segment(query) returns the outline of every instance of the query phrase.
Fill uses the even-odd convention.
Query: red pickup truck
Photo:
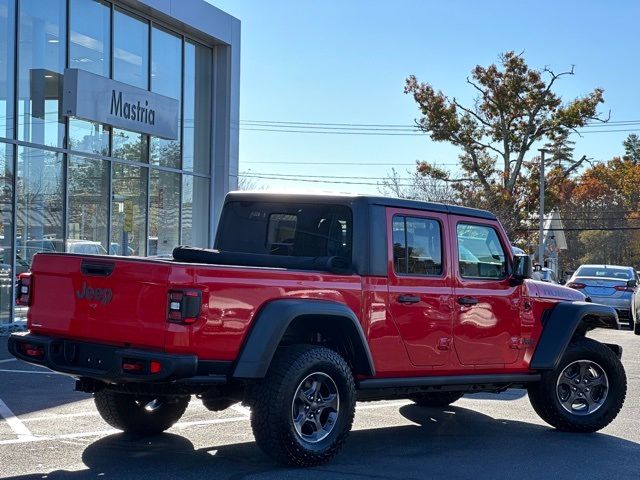
[[[369,196],[341,195],[280,195],[264,193],[230,193],[225,201],[214,250],[177,247],[172,259],[97,256],[60,253],[36,254],[31,271],[20,278],[18,302],[28,306],[28,332],[10,336],[9,349],[17,358],[77,377],[76,390],[93,393],[98,411],[109,424],[124,431],[151,434],[166,430],[182,416],[193,394],[212,410],[222,410],[241,400],[251,408],[251,426],[261,449],[285,464],[308,466],[326,462],[338,452],[351,429],[356,400],[407,398],[425,407],[442,407],[458,400],[465,392],[501,392],[509,388],[526,388],[536,413],[552,426],[565,431],[594,432],[609,424],[621,409],[626,393],[626,377],[620,360],[622,347],[585,338],[586,332],[597,327],[620,328],[614,309],[592,303],[579,291],[530,279],[530,257],[513,254],[505,232],[493,213],[463,207]]]

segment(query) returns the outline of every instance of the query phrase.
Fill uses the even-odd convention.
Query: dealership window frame
[[[10,66],[13,79],[12,99],[7,99],[13,106],[12,138],[0,136],[0,143],[12,145],[12,155],[13,180],[11,207],[13,249],[11,269],[11,275],[15,274],[16,259],[17,211],[18,200],[16,194],[18,175],[17,167],[19,147],[49,151],[53,154],[62,154],[63,174],[62,195],[63,240],[67,241],[69,234],[69,202],[68,181],[70,158],[75,157],[108,161],[108,209],[107,242],[112,238],[113,163],[119,163],[144,168],[147,180],[146,203],[150,199],[151,171],[169,172],[180,175],[178,204],[180,224],[178,230],[178,239],[180,244],[184,235],[183,214],[183,190],[185,178],[190,177],[195,188],[196,181],[204,182],[207,187],[209,226],[204,230],[206,235],[196,235],[207,239],[208,247],[212,241],[211,227],[213,208],[214,167],[209,161],[208,174],[196,170],[195,160],[190,170],[184,170],[184,143],[185,65],[185,47],[188,42],[198,47],[203,47],[209,50],[210,92],[210,105],[208,123],[208,143],[209,159],[215,154],[214,133],[216,128],[215,99],[217,67],[216,60],[218,44],[207,39],[178,29],[170,24],[127,6],[108,0],[104,0],[100,3],[108,5],[110,22],[109,29],[109,78],[113,80],[114,68],[114,20],[116,10],[142,20],[148,24],[148,45],[147,65],[148,73],[147,90],[151,92],[152,45],[152,29],[157,27],[180,38],[182,54],[181,60],[180,113],[180,132],[179,136],[180,154],[180,164],[178,168],[150,164],[150,136],[143,134],[147,147],[144,161],[140,162],[113,157],[113,127],[109,126],[108,155],[88,152],[69,148],[70,117],[64,117],[64,139],[61,147],[43,145],[19,139],[19,120],[18,116],[19,96],[18,88],[20,53],[20,26],[21,0],[14,0],[14,9],[15,27],[8,42],[13,42],[13,58]],[[71,0],[62,0],[65,10],[63,32],[65,36],[65,68],[70,67],[71,34]],[[149,215],[145,214],[145,244],[149,243]],[[15,320],[15,306],[12,301],[10,317]],[[190,224],[193,228],[193,214]],[[12,294],[16,286],[12,285]]]

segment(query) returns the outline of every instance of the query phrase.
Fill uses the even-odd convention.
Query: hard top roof
[[[491,212],[484,210],[438,203],[370,195],[339,193],[286,193],[251,191],[238,191],[227,194],[226,201],[261,201],[306,203],[311,202],[316,203],[320,199],[327,202],[346,203],[358,203],[362,202],[371,205],[378,205],[396,208],[401,208],[445,213],[457,215],[496,220],[496,216]]]

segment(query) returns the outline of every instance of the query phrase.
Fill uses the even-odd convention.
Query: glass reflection
[[[172,251],[179,243],[179,233],[180,183],[180,174],[151,170],[151,178],[149,202],[149,222],[148,255],[170,255]]]
[[[157,28],[152,28],[152,67],[151,90],[156,93],[175,99],[180,100],[182,84],[181,79],[182,57],[182,43],[181,38]],[[173,140],[162,139],[152,137],[150,141],[150,164],[180,168],[180,138]]]
[[[12,286],[14,282],[14,278],[12,272],[13,242],[12,207],[13,163],[13,145],[5,144],[0,143],[0,251],[1,255],[0,262],[0,324],[9,322],[13,300]],[[21,273],[26,270],[24,267],[15,273]]]
[[[149,27],[148,22],[115,9],[114,14],[113,39],[113,79],[144,89],[148,89],[148,70],[149,52],[148,37]]]
[[[183,169],[200,173],[208,174],[211,155],[211,93],[212,64],[211,49],[186,40],[185,44],[184,73],[184,103],[183,114],[184,118],[183,139]]]
[[[107,254],[108,199],[109,183],[109,165],[107,161],[72,156],[69,160],[68,173],[68,230],[67,251],[74,253],[95,254]]]
[[[181,244],[199,247],[209,247],[209,200],[210,182],[208,178],[199,177],[183,174],[182,185]]]
[[[144,256],[146,252],[145,230],[146,224],[147,200],[147,179],[148,175],[147,168],[128,165],[112,162],[112,194],[111,237],[109,249],[109,253],[117,255],[137,255]]]
[[[64,251],[63,230],[63,193],[62,180],[63,154],[34,148],[19,147],[18,154],[16,190],[16,226],[17,236],[16,241],[17,255],[23,260],[30,264],[34,254],[43,251]]]
[[[107,156],[109,153],[109,127],[98,123],[86,121],[74,118],[69,118],[69,134],[68,149],[98,154]]]
[[[14,42],[15,34],[15,0],[0,0],[0,32],[3,32],[0,36],[0,137],[13,138],[14,112],[13,114],[14,104],[14,50],[15,46]]]
[[[65,33],[66,29],[65,20],[66,0],[32,0],[21,2],[20,7],[18,61],[19,66],[18,79],[18,139],[43,145],[62,147],[64,142],[64,118],[61,114],[62,90],[62,76],[65,65],[66,48]]]
[[[110,63],[110,5],[102,0],[70,0],[70,50],[69,67],[74,68],[79,68],[102,76],[109,77]]]
[[[113,128],[113,157],[123,159],[142,162],[147,162],[148,146],[148,135]]]

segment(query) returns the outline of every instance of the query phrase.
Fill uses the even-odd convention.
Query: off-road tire
[[[426,407],[445,407],[459,400],[465,394],[462,392],[448,392],[437,392],[423,393],[412,395],[410,398],[413,402],[419,406]]]
[[[168,429],[179,420],[184,413],[190,400],[190,396],[170,397],[159,398],[160,405],[152,411],[145,410],[145,406],[154,400],[154,397],[142,396],[117,392],[108,389],[104,389],[94,394],[94,399],[97,409],[103,420],[113,427],[128,433],[148,435],[158,434]]]
[[[595,432],[605,427],[617,416],[625,400],[627,385],[626,375],[622,364],[613,351],[607,346],[589,338],[580,338],[569,344],[561,361],[555,370],[543,373],[541,380],[528,388],[529,399],[535,411],[543,420],[559,430],[569,432]],[[581,360],[588,360],[596,363],[605,371],[608,382],[608,393],[599,409],[584,415],[576,415],[564,409],[558,397],[557,390],[557,384],[558,378],[566,367],[572,363]]]
[[[314,466],[326,463],[340,451],[347,438],[351,428],[354,416],[356,397],[355,385],[352,373],[345,360],[336,352],[324,347],[309,345],[293,345],[279,348],[275,354],[265,378],[251,388],[248,400],[251,410],[251,425],[257,444],[265,453],[284,465],[303,467]],[[305,378],[318,372],[327,376],[333,381],[339,395],[339,408],[333,427],[327,437],[315,443],[306,442],[296,431],[292,414],[294,397]]]

